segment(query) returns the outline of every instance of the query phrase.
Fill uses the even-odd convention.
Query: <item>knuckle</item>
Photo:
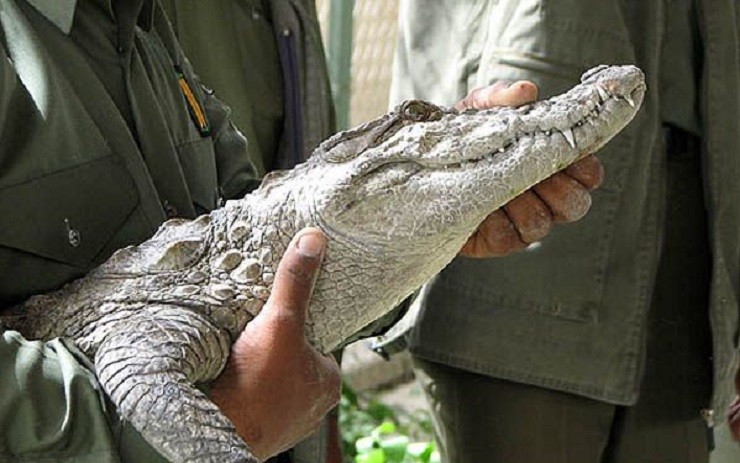
[[[526,227],[520,231],[523,241],[530,243],[537,241],[545,237],[550,231],[552,227],[552,218],[549,212],[542,211],[538,211],[530,215],[530,221],[526,223]]]
[[[282,301],[273,305],[274,311],[273,309],[272,319],[273,323],[280,326],[289,325],[293,325],[303,320],[302,314],[305,304],[301,300],[299,304],[297,301]]]
[[[341,398],[341,376],[337,374],[330,374],[324,378],[322,385],[322,389],[324,402],[327,408],[331,408],[340,402]]]
[[[512,201],[509,206],[505,207],[506,212],[512,220],[522,240],[526,243],[531,243],[540,239],[549,233],[552,226],[552,216],[548,207],[532,192],[527,192]]]
[[[577,163],[570,166],[566,169],[566,173],[580,183],[589,190],[597,189],[604,181],[605,173],[603,165],[597,157],[592,155],[583,159]]]
[[[584,217],[590,208],[592,201],[591,195],[585,189],[573,188],[566,198],[564,206],[560,212],[560,214],[566,222],[571,222],[577,221]]]
[[[311,283],[313,278],[314,270],[315,270],[312,266],[301,263],[294,265],[289,265],[286,269],[286,274],[289,278],[291,282],[303,285]]]

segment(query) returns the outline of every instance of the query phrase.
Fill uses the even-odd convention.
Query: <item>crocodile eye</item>
[[[421,100],[410,100],[403,103],[400,109],[400,112],[404,118],[414,121],[428,121],[437,120],[441,117],[442,113],[441,109],[435,105]]]

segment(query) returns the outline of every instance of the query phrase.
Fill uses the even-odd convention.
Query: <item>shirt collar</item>
[[[67,35],[71,31],[77,0],[25,0],[63,32]]]
[[[68,35],[71,30],[77,4],[77,0],[25,0],[64,33]],[[139,13],[137,24],[145,30],[150,30],[153,24],[154,16],[154,8],[155,4],[154,0],[145,0],[142,8]],[[112,19],[114,17],[112,0],[93,0],[106,10]]]

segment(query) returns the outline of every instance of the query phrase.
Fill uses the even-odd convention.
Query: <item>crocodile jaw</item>
[[[347,256],[360,263],[350,284],[339,288],[330,278],[319,278],[317,305],[325,318],[328,305],[340,303],[336,317],[341,318],[340,310],[348,310],[357,320],[353,323],[355,331],[380,316],[447,265],[485,217],[524,191],[588,154],[594,153],[624,128],[637,113],[645,94],[644,76],[636,67],[599,67],[584,75],[581,85],[562,95],[521,108],[495,108],[490,110],[461,112],[439,109],[432,120],[406,124],[376,146],[371,146],[345,162],[330,164],[315,156],[304,168],[321,170],[322,183],[305,190],[311,210],[309,223],[321,227],[333,240],[324,269],[336,274],[347,273]],[[332,333],[333,327],[316,324],[317,333],[312,333],[322,346],[331,349],[348,333]]]

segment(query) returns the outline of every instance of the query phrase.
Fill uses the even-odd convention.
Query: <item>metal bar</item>
[[[331,0],[329,16],[329,29],[327,50],[329,71],[337,118],[337,125],[339,130],[345,129],[349,126],[350,108],[351,75],[351,66],[353,42],[353,15],[355,0]]]

